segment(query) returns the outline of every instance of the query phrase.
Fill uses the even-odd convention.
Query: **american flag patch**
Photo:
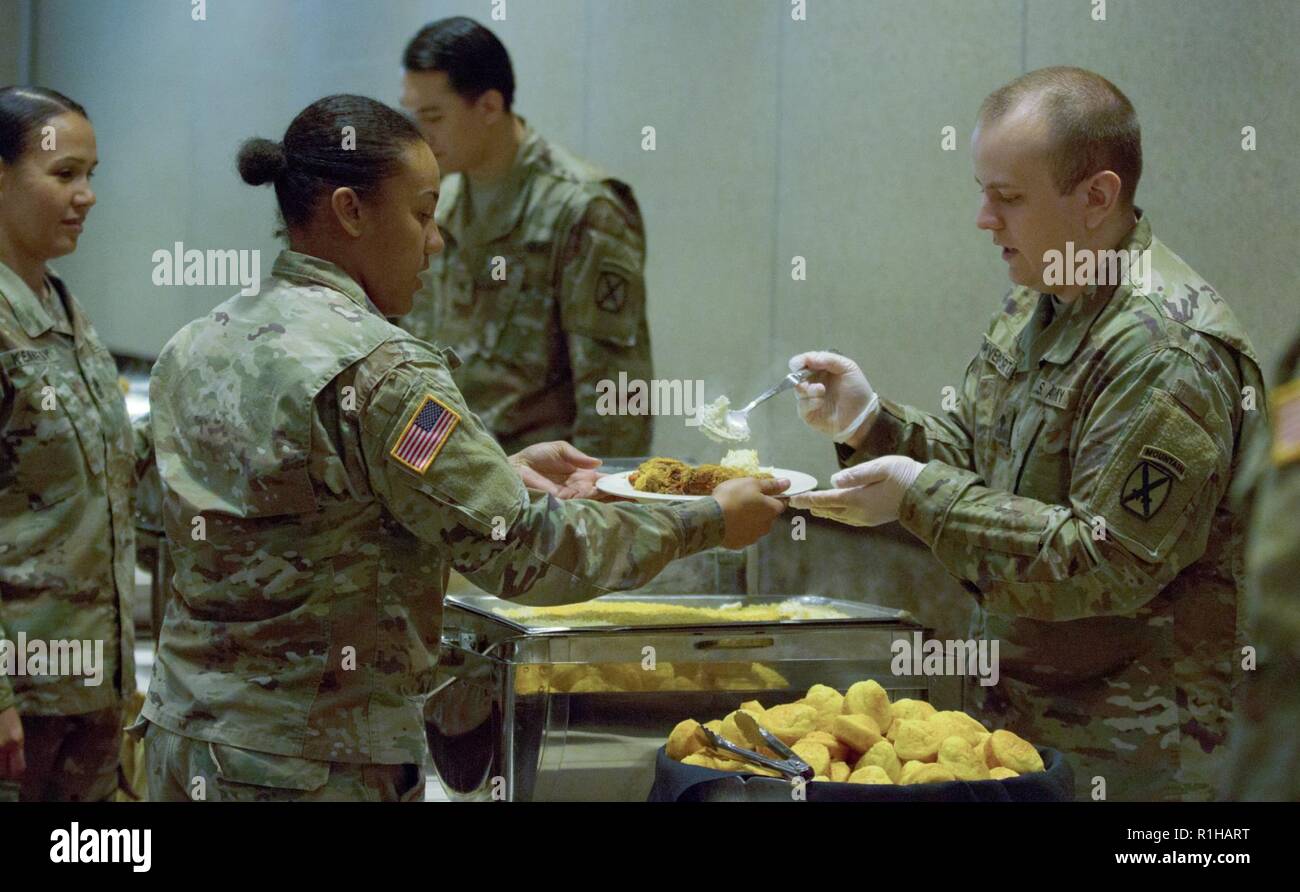
[[[390,451],[390,455],[402,464],[419,474],[423,474],[433,462],[460,419],[459,415],[431,395],[427,395],[409,419],[402,434]]]
[[[1280,466],[1300,458],[1300,381],[1293,381],[1275,389],[1272,400],[1272,410],[1274,429],[1272,449],[1272,457],[1275,464]]]

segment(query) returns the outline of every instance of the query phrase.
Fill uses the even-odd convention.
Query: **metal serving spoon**
[[[749,412],[759,405],[772,397],[791,389],[796,385],[806,380],[814,374],[813,370],[805,368],[788,374],[778,383],[761,394],[740,410],[729,410],[721,421],[706,414],[702,418],[701,426],[706,436],[718,443],[741,442],[749,439],[750,430],[747,418]]]

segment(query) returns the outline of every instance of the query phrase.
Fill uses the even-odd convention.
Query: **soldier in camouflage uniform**
[[[451,376],[458,359],[385,321],[410,305],[420,265],[441,246],[433,215],[439,178],[434,156],[407,119],[374,101],[345,96],[322,99],[297,116],[282,145],[254,139],[241,151],[240,170],[249,183],[275,182],[293,247],[312,247],[339,260],[285,250],[258,296],[236,296],[181,330],[162,351],[151,378],[151,396],[167,538],[176,565],[155,668],[140,727],[148,754],[151,799],[419,799],[426,746],[422,707],[436,677],[444,590],[452,567],[483,589],[526,603],[568,603],[643,584],[672,560],[721,544],[740,548],[766,531],[784,506],[766,495],[782,486],[745,479],[705,500],[658,507],[565,500],[529,492],[484,424],[466,405]],[[340,150],[335,136],[345,124],[357,128],[358,147]],[[351,218],[354,191],[372,202],[367,213]]]
[[[131,493],[138,466],[148,462],[148,440],[129,423],[115,365],[80,305],[45,262],[75,250],[83,221],[96,200],[88,179],[96,163],[94,131],[80,106],[55,92],[29,88],[0,89],[0,636],[17,670],[17,651],[31,652],[30,642],[78,642],[83,658],[80,676],[67,664],[6,676],[6,660],[0,660],[0,781],[17,784],[21,800],[101,801],[110,798],[117,786],[121,698],[134,690],[132,602],[134,545]],[[104,650],[98,683],[86,674],[97,643]]]
[[[398,323],[420,339],[454,348],[463,363],[452,375],[467,402],[509,453],[542,440],[568,440],[585,453],[603,457],[648,455],[653,424],[650,415],[604,416],[597,413],[597,386],[600,381],[650,380],[653,375],[644,283],[645,233],[631,187],[545,139],[510,111],[514,82],[507,52],[491,32],[469,19],[455,18],[428,25],[406,48],[403,102],[430,144],[446,177],[438,214],[446,249],[433,260],[412,311]]]
[[[1207,799],[1221,774],[1239,656],[1240,519],[1225,494],[1241,460],[1240,442],[1263,425],[1260,370],[1249,339],[1221,296],[1152,234],[1150,220],[1129,203],[1141,163],[1136,118],[1123,94],[1097,75],[1075,69],[1049,69],[1028,75],[987,99],[975,138],[976,170],[986,194],[978,222],[1003,246],[1017,287],[1004,298],[966,372],[955,408],[939,416],[876,398],[855,363],[832,354],[807,354],[791,361],[824,372],[800,388],[801,411],[813,424],[850,391],[848,414],[821,429],[839,433],[842,470],[828,493],[793,497],[791,504],[863,524],[899,519],[974,596],[978,603],[976,636],[1000,641],[1001,682],[993,687],[966,686],[977,716],[1067,754],[1075,768],[1077,797],[1122,800]],[[1149,253],[1150,280],[1135,266],[1123,281],[1051,288],[1030,259],[1065,232],[1070,213],[1085,222],[1071,237],[1107,248]],[[1070,146],[1053,113],[1096,114],[1100,130],[1123,134],[1129,145],[1064,184],[1052,174],[1050,134]]]
[[[1300,746],[1295,733],[1300,724],[1300,338],[1290,347],[1281,364],[1278,386],[1271,396],[1272,438],[1260,440],[1235,491],[1243,497],[1251,518],[1247,548],[1247,644],[1255,648],[1256,667],[1247,673],[1241,703],[1234,720],[1229,765],[1222,791],[1230,799],[1300,801]]]

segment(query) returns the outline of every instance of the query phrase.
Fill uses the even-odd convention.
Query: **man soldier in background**
[[[649,380],[653,376],[644,289],[645,234],[632,188],[542,137],[512,111],[515,83],[508,51],[490,31],[469,18],[456,17],[429,24],[414,37],[404,53],[403,103],[435,154],[445,178],[436,218],[447,247],[431,264],[411,312],[398,323],[421,339],[452,348],[463,361],[454,378],[468,404],[509,454],[542,441],[566,440],[594,457],[643,456],[651,451],[651,417],[598,415],[596,385],[603,380]]]

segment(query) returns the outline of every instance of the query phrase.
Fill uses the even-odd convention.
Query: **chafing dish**
[[[447,597],[439,681],[425,711],[432,764],[449,799],[502,798],[523,801],[644,801],[653,782],[655,753],[676,723],[685,718],[721,718],[746,700],[757,699],[767,706],[799,699],[815,682],[846,689],[851,683],[873,677],[895,698],[932,699],[928,678],[896,677],[890,672],[891,642],[925,630],[904,612],[856,602],[807,595],[750,597],[637,593],[607,596],[593,603],[622,609],[627,602],[650,602],[671,612],[685,606],[719,611],[697,622],[687,617],[617,617],[606,624],[598,618],[559,622],[542,611],[523,609],[485,594],[457,594]],[[725,606],[739,601],[749,608],[785,605],[810,618],[733,621]]]

